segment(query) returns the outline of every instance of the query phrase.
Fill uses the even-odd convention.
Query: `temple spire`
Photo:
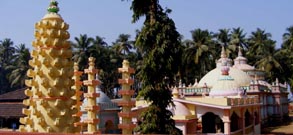
[[[222,46],[221,57],[222,58],[227,58],[227,56],[224,46]]]
[[[59,11],[58,2],[54,0],[51,0],[50,4],[47,10],[49,13],[58,13]]]
[[[243,56],[242,51],[242,49],[240,45],[238,48],[238,57]]]

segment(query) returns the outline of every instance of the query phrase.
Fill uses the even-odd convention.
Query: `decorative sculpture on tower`
[[[33,49],[31,53],[32,59],[28,62],[32,68],[27,71],[27,75],[31,78],[25,82],[29,88],[24,92],[30,98],[23,101],[24,105],[28,106],[28,108],[22,110],[26,117],[20,119],[20,123],[24,124],[19,127],[21,132],[44,132],[67,133],[71,133],[75,132],[74,124],[78,119],[71,116],[76,113],[76,109],[72,109],[72,106],[77,102],[71,98],[76,92],[70,88],[75,83],[72,79],[73,75],[73,62],[71,61],[72,53],[70,48],[70,44],[68,40],[70,36],[68,32],[69,25],[64,22],[62,18],[58,13],[59,10],[57,1],[52,0],[48,9],[48,13],[43,18],[43,19],[35,24],[35,39],[32,43]]]
[[[89,68],[84,70],[85,73],[88,74],[88,80],[83,81],[84,85],[88,86],[87,89],[88,92],[84,94],[84,97],[87,98],[87,105],[84,107],[87,112],[87,118],[83,121],[86,125],[87,123],[87,133],[92,134],[96,134],[101,132],[97,129],[98,122],[99,124],[99,119],[97,118],[97,114],[100,108],[99,107],[96,103],[96,98],[100,96],[100,94],[95,92],[97,91],[95,89],[97,85],[100,85],[100,81],[95,79],[95,77],[98,72],[98,70],[94,68],[95,63],[94,65],[95,58],[91,57],[89,59]]]
[[[134,73],[135,71],[134,69],[129,67],[129,63],[127,60],[123,60],[123,64],[122,68],[119,68],[118,70],[121,74],[122,72],[122,79],[119,79],[119,84],[122,84],[122,89],[118,91],[120,92],[118,94],[122,95],[122,100],[117,103],[119,104],[117,105],[122,106],[122,112],[118,113],[119,117],[123,118],[122,119],[122,123],[117,126],[121,129],[122,129],[122,134],[132,134],[132,132],[136,125],[132,123],[132,116],[133,118],[136,114],[133,112],[131,112],[131,108],[135,106],[135,101],[133,101],[131,100],[131,96],[134,95],[134,90],[131,90],[131,86],[134,82],[133,78],[132,80],[130,76],[130,75]]]

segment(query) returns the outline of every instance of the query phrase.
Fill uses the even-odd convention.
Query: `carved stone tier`
[[[119,79],[118,82],[119,84],[123,84],[132,85],[134,82],[134,80],[129,78],[125,79]]]
[[[119,101],[117,104],[120,106],[127,107],[131,107],[135,106],[135,101]]]
[[[135,91],[133,90],[120,90],[119,89],[118,94],[123,95],[131,96],[134,95]]]

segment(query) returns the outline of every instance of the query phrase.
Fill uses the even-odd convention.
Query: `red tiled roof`
[[[15,100],[13,101],[17,100],[21,101],[26,98],[28,97],[24,94],[24,90],[27,88],[25,88],[17,90],[2,94],[1,96],[0,94],[0,101],[3,100],[1,101],[6,100]]]
[[[22,117],[25,115],[23,114],[22,113],[22,108],[23,108],[27,107],[21,103],[23,102],[16,103],[10,102],[3,102],[1,103],[0,104],[0,117],[6,117],[4,118],[15,117]]]

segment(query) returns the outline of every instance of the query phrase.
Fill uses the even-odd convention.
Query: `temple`
[[[95,68],[95,59],[90,56],[88,68],[83,71],[79,71],[78,65],[71,61],[72,53],[69,41],[68,40],[70,35],[67,31],[69,27],[58,13],[59,10],[57,1],[52,0],[48,9],[48,13],[43,17],[43,19],[35,24],[35,39],[32,44],[34,48],[31,54],[32,58],[29,63],[32,68],[27,71],[27,75],[31,78],[25,82],[28,87],[24,92],[27,97],[23,97],[23,103],[26,107],[21,111],[25,116],[21,115],[19,130],[21,132],[54,133],[77,133],[84,132],[88,134],[132,134],[133,130],[140,119],[139,114],[147,108],[149,104],[142,100],[133,100],[134,91],[131,86],[134,81],[131,77],[135,70],[129,66],[129,61],[123,60],[122,67],[117,70],[121,74],[122,78],[116,81],[122,86],[118,93],[122,98],[112,100],[104,93],[100,90],[100,86],[103,82],[99,81],[99,70]],[[232,60],[227,57],[224,47],[222,47],[221,56],[216,62],[216,68],[212,70],[197,82],[192,85],[187,86],[180,81],[179,85],[174,85],[170,91],[173,95],[174,106],[168,108],[173,114],[173,118],[177,127],[182,130],[182,134],[213,133],[219,133],[235,135],[242,134],[261,134],[261,128],[273,122],[281,122],[288,117],[288,108],[287,91],[288,87],[286,83],[282,84],[277,80],[271,84],[265,80],[265,72],[247,64],[247,60],[242,54],[241,48],[239,48],[238,57]],[[86,94],[81,91],[82,85],[87,88]],[[87,76],[87,80],[81,80],[82,75]]]
[[[270,84],[264,80],[265,76],[265,72],[257,69],[247,64],[247,59],[242,55],[241,48],[239,48],[238,57],[234,59],[234,66],[232,60],[227,57],[224,47],[223,46],[220,59],[216,61],[217,67],[208,73],[198,82],[196,81],[194,85],[185,86],[185,85],[181,83],[173,89],[173,100],[176,106],[173,109],[174,120],[176,121],[176,126],[182,130],[183,134],[206,133],[242,134],[261,134],[261,126],[266,126],[271,123],[280,122],[288,118],[288,104],[287,97],[288,95],[286,83],[282,85],[276,78],[276,81]]]

